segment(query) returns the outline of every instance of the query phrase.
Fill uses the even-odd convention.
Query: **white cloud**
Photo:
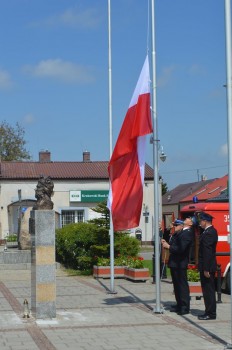
[[[226,157],[228,154],[228,146],[229,145],[225,144],[221,146],[219,152],[220,155],[224,157]]]
[[[92,8],[82,10],[77,8],[72,8],[68,9],[62,13],[53,15],[43,20],[31,23],[31,26],[46,26],[51,27],[62,26],[88,29],[97,27],[101,20],[101,19],[96,9]]]
[[[8,72],[4,70],[0,69],[0,89],[2,89],[2,90],[11,88],[14,84]]]
[[[173,73],[175,70],[176,69],[174,65],[171,65],[171,66],[163,68],[161,72],[161,76],[158,78],[157,83],[158,86],[161,87],[167,86],[170,81],[172,77]]]
[[[218,88],[218,89],[211,90],[209,93],[209,97],[213,99],[218,98],[222,98],[220,97],[224,96],[224,92],[222,88]]]
[[[31,113],[26,114],[23,118],[23,122],[26,124],[33,124],[36,120],[35,116]]]
[[[23,67],[23,71],[35,77],[42,78],[50,78],[54,79],[59,80],[66,83],[90,83],[95,80],[93,74],[91,74],[90,69],[84,66],[79,65],[66,61],[59,59],[47,59],[49,60],[44,60],[40,62],[35,66],[27,65]]]
[[[189,69],[189,73],[192,75],[204,75],[206,72],[204,67],[198,64],[192,64]]]

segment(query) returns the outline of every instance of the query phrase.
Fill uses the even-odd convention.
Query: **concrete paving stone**
[[[9,303],[4,299],[0,299],[0,311],[6,311],[4,312],[8,311],[11,311],[12,309]]]
[[[0,349],[3,350],[21,350],[25,349],[30,350],[38,350],[37,346],[33,341],[30,336],[26,331],[22,331],[18,333],[17,334],[17,339],[15,338],[16,334],[14,332],[14,337],[12,333],[1,332],[0,345]]]
[[[15,312],[11,311],[6,311],[8,312],[2,311],[0,313],[0,330],[5,329],[20,328],[24,328],[24,325],[22,320]]]
[[[21,350],[21,345],[23,350],[42,350],[46,349],[71,350],[148,350],[184,349],[195,350],[197,345],[197,350],[216,349],[223,349],[226,344],[231,342],[231,297],[222,293],[222,303],[218,305],[218,316],[216,321],[198,321],[197,315],[205,310],[203,300],[191,299],[191,314],[182,317],[174,313],[169,312],[170,305],[175,304],[172,283],[167,280],[161,282],[161,307],[164,313],[158,314],[154,313],[156,288],[151,279],[145,283],[135,283],[121,279],[115,279],[115,288],[117,294],[108,293],[110,286],[110,279],[104,280],[98,280],[91,277],[69,277],[63,269],[56,270],[57,294],[56,306],[57,318],[48,320],[36,320],[32,317],[28,320],[22,318],[20,307],[26,295],[30,300],[30,284],[31,272],[22,270],[14,271],[1,271],[1,281],[10,293],[10,299],[16,303],[9,304],[1,292],[0,297],[0,350]],[[33,338],[33,329],[41,332],[41,343],[40,348],[35,344],[36,331]],[[32,327],[31,336],[28,331],[28,326]],[[8,311],[3,309],[9,307]]]

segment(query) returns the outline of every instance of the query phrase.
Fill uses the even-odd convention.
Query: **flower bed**
[[[187,275],[189,285],[190,297],[196,296],[194,297],[198,298],[201,298],[202,296],[202,290],[200,280],[200,275],[196,265],[189,264],[188,266]]]
[[[98,266],[94,265],[93,268],[93,276],[96,278],[109,278],[111,273],[110,268],[110,266]],[[120,278],[124,277],[125,267],[123,266],[114,266],[114,275],[115,277]]]
[[[149,273],[149,269],[147,268],[137,268],[139,269],[127,267],[125,269],[125,278],[130,280],[139,281],[137,280],[144,281],[145,281],[149,279],[150,278]]]
[[[197,266],[195,265],[190,264],[188,265],[187,274],[187,278],[189,282],[199,282],[200,280],[200,275],[197,269]]]
[[[144,267],[143,258],[139,257],[133,257],[117,256],[114,261],[114,277],[123,277],[135,281],[145,281],[150,278],[149,273],[149,269]],[[96,278],[109,278],[111,273],[110,270],[110,258],[98,258],[97,263],[93,268],[93,276]]]

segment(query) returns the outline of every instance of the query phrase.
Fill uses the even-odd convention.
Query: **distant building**
[[[46,150],[39,153],[39,161],[10,161],[12,162],[4,161],[0,162],[0,238],[5,238],[7,235],[18,232],[18,218],[27,210],[31,210],[36,203],[35,194],[35,190],[38,180],[41,175],[50,176],[54,184],[54,194],[51,199],[54,203],[54,209],[56,213],[56,227],[62,227],[67,224],[77,222],[84,222],[98,216],[91,208],[95,207],[102,200],[107,199],[109,190],[108,161],[91,161],[89,151],[83,152],[83,160],[78,162],[52,162],[50,152]],[[141,215],[140,226],[137,228],[137,232],[142,232],[142,240],[152,241],[152,214],[154,210],[153,197],[154,188],[153,175],[153,169],[146,164],[145,169],[144,195],[143,208]],[[130,234],[135,235],[136,229],[133,229]],[[146,216],[142,215],[146,212]]]
[[[162,209],[164,224],[167,228],[174,218],[178,218],[179,213],[181,208],[186,205],[194,202],[204,202],[219,196],[224,196],[227,189],[228,175],[226,175],[220,178],[208,180],[202,180],[197,182],[179,185],[172,190],[167,192],[162,198]],[[203,177],[206,179],[206,176]]]

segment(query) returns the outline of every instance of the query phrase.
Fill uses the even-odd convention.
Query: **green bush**
[[[91,254],[92,256],[101,257],[109,257],[110,253],[110,244],[107,244],[103,245],[92,245],[90,249],[91,250]]]
[[[8,241],[6,242],[17,242],[17,234],[9,234],[11,235],[7,236],[6,240]]]
[[[141,269],[139,268],[144,268],[144,261],[142,257],[121,256],[119,256],[114,259],[114,266],[124,266],[132,268],[136,268]],[[101,258],[101,257],[97,259],[97,266],[110,266],[110,258]]]
[[[188,269],[187,272],[187,280],[190,282],[196,282],[200,281],[200,272],[199,274],[198,270],[194,269]]]
[[[85,256],[81,256],[77,258],[78,264],[79,269],[82,271],[92,270],[92,263],[93,265],[92,259],[93,261],[92,257]]]
[[[114,248],[115,256],[118,256],[119,254],[123,256],[137,256],[140,250],[140,243],[136,238],[132,237],[131,238],[128,234],[122,233],[115,235],[115,243]]]
[[[102,257],[98,257],[96,261],[96,265],[99,266],[110,266],[110,258]]]
[[[79,266],[80,257],[91,257],[90,252],[90,248],[93,244],[97,243],[98,239],[97,235],[96,228],[93,224],[81,223],[76,224],[71,224],[64,227],[56,231],[56,256],[57,260],[65,265],[65,266],[76,269],[80,269],[83,265],[82,262]]]
[[[110,240],[109,231],[104,227],[91,223],[78,223],[67,225],[60,229],[56,230],[56,260],[68,268],[77,269],[84,271],[91,269],[97,262],[98,258],[108,258],[110,255]],[[122,256],[128,256],[135,257],[138,253],[140,248],[138,240],[125,233],[115,233],[115,238],[114,251],[115,257]]]

